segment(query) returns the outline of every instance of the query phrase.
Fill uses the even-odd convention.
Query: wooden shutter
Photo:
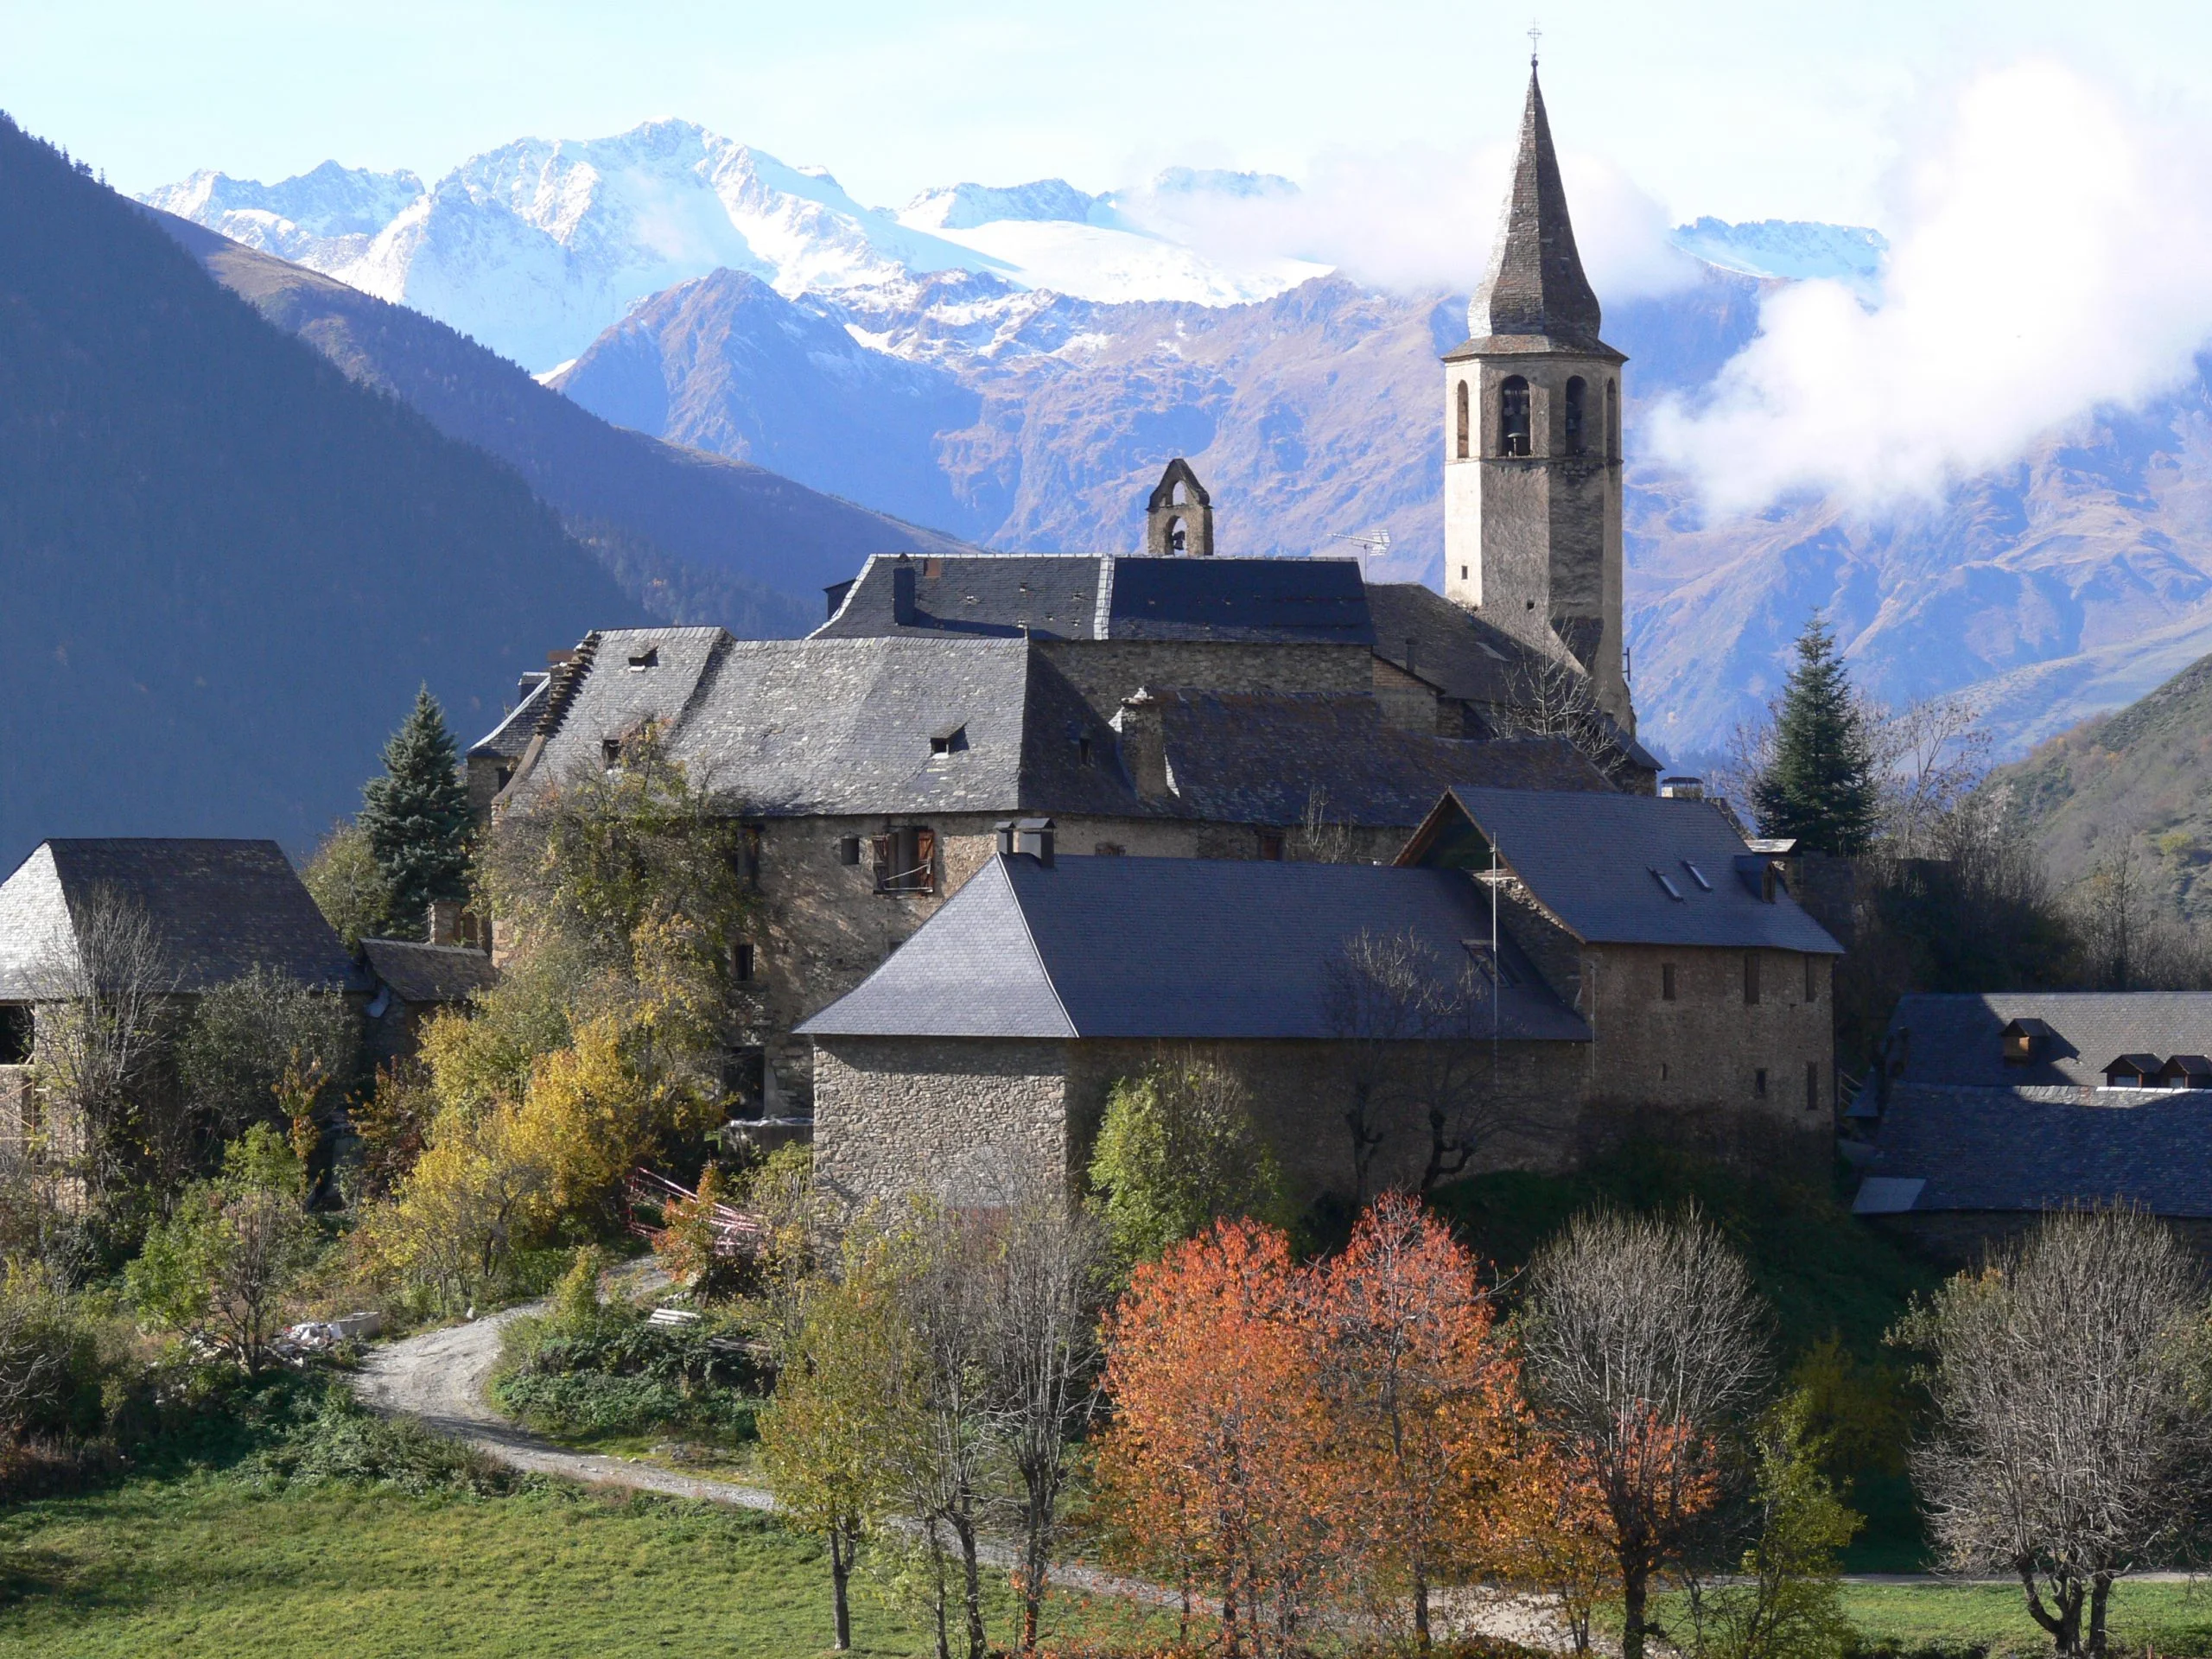
[[[926,893],[934,893],[934,832],[926,827],[915,830],[914,868],[907,884],[912,890]]]
[[[893,836],[887,834],[870,837],[869,842],[874,866],[876,889],[880,892],[892,890],[893,887],[895,839]]]

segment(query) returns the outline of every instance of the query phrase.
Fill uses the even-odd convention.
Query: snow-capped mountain
[[[1887,238],[1872,228],[1801,221],[1771,220],[1733,224],[1704,216],[1692,223],[1675,228],[1670,238],[1675,247],[1714,267],[1758,277],[1787,280],[1830,279],[1841,282],[1871,302],[1878,301],[1888,253]]]
[[[149,205],[211,228],[237,242],[315,269],[328,270],[359,259],[372,238],[424,194],[422,181],[411,172],[379,173],[345,168],[333,161],[270,187],[205,170],[140,198]]]
[[[722,269],[756,276],[785,296],[899,284],[947,269],[996,274],[1013,284],[1104,301],[1171,299],[1217,306],[1269,296],[1326,269],[1306,261],[1272,258],[1235,270],[1130,223],[1112,205],[1055,180],[999,189],[968,184],[925,194],[900,213],[861,205],[823,168],[795,167],[687,122],[665,120],[588,142],[524,139],[472,158],[426,190],[412,176],[351,174],[332,163],[272,187],[204,172],[142,200],[435,317],[537,371],[570,360],[642,299]],[[1160,181],[1160,188],[1227,188],[1192,174]],[[334,207],[342,185],[356,191],[343,214]]]

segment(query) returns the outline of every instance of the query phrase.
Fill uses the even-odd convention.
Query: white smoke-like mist
[[[1471,293],[1486,269],[1505,199],[1514,149],[1503,143],[1456,154],[1418,145],[1377,154],[1330,153],[1318,157],[1301,188],[1240,194],[1228,188],[1119,192],[1116,204],[1132,222],[1234,267],[1289,257],[1333,265],[1359,282],[1401,292],[1444,289]],[[1570,153],[1560,159],[1576,235],[1586,270],[1602,297],[1624,299],[1668,291],[1694,279],[1695,264],[1667,243],[1668,219],[1659,203],[1603,161]]]
[[[2180,381],[2212,331],[2212,175],[2202,124],[2132,114],[2107,91],[2056,62],[2031,61],[1984,74],[1966,86],[1945,128],[1901,175],[1882,302],[1869,311],[1838,283],[1809,281],[1777,292],[1764,304],[1761,333],[1701,397],[1656,410],[1649,426],[1654,454],[1690,472],[1716,515],[1753,511],[1794,490],[1832,492],[1864,512],[1938,493],[1948,481],[2015,460],[2033,441],[2102,405],[2135,404]]]

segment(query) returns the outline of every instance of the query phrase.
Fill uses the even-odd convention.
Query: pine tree
[[[1816,611],[1796,641],[1798,662],[1789,675],[1776,720],[1772,760],[1752,785],[1752,801],[1763,836],[1795,837],[1804,849],[1844,856],[1866,851],[1878,821],[1878,789],[1872,775],[1872,741],[1828,628]]]
[[[433,900],[461,900],[467,897],[472,821],[466,784],[459,772],[456,747],[439,705],[425,686],[419,692],[415,706],[385,749],[385,775],[366,784],[359,822],[390,892],[391,925],[400,937],[421,937],[426,930],[428,907]]]

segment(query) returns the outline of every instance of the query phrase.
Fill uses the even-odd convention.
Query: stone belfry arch
[[[1187,461],[1179,456],[1171,460],[1147,500],[1146,512],[1146,553],[1157,556],[1211,556],[1214,550],[1213,525],[1210,496]]]
[[[1600,340],[1601,307],[1581,267],[1533,60],[1513,176],[1490,268],[1469,308],[1470,338],[1445,356],[1446,594],[1547,654],[1570,656],[1588,675],[1600,704],[1628,734],[1635,730],[1624,656],[1622,467],[1618,415],[1623,354]]]

